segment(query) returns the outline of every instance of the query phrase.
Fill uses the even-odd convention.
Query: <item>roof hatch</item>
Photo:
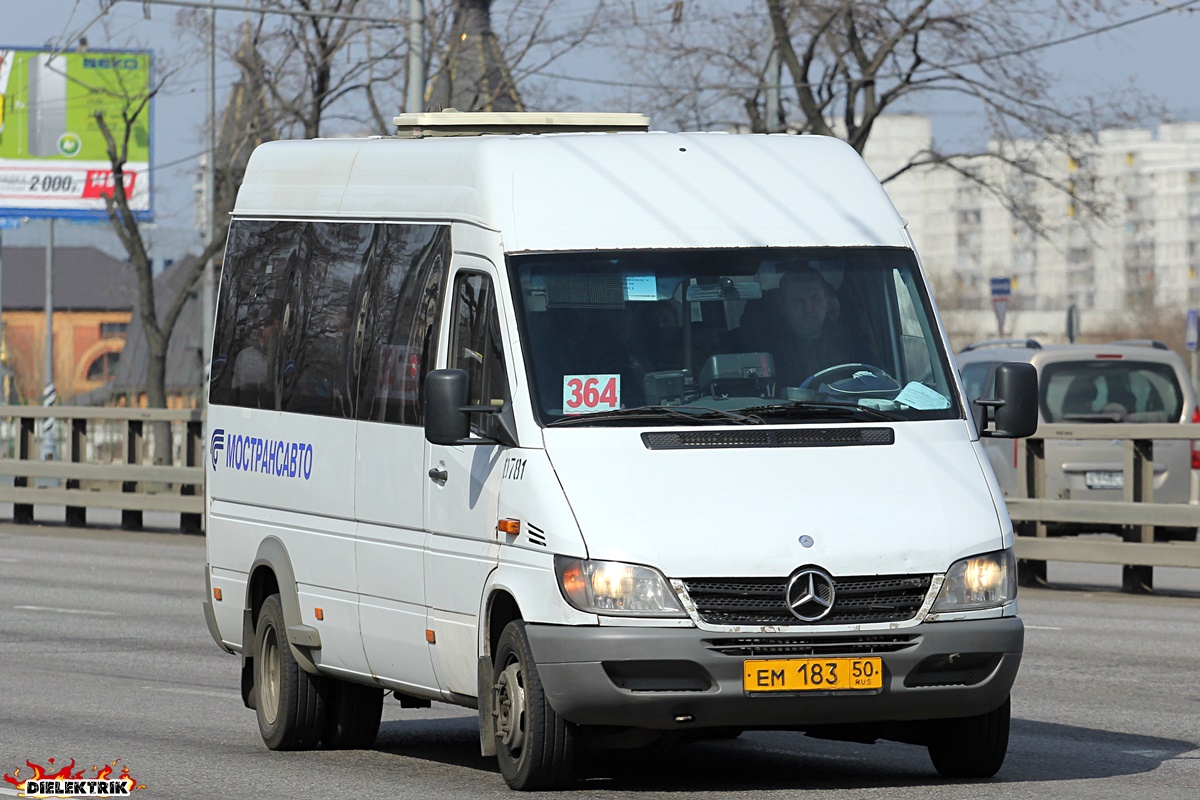
[[[449,109],[441,112],[407,113],[395,116],[392,121],[397,127],[397,136],[405,138],[421,138],[437,136],[470,136],[486,134],[513,134],[586,132],[648,131],[649,117],[635,113],[599,113],[463,112]]]

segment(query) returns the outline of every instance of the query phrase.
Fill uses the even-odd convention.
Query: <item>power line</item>
[[[204,0],[123,0],[127,2],[139,2],[146,4],[166,5],[204,10],[208,9],[257,14],[268,14],[316,18],[339,19],[397,26],[404,24],[399,16],[387,17],[374,17],[353,13],[313,11],[230,4],[226,3],[209,3]],[[122,1],[112,0],[113,3]]]
[[[1155,11],[1097,28],[1090,29],[1054,40],[1036,44],[1010,51],[984,56],[956,64],[949,64],[937,68],[941,69],[949,69],[972,65],[984,61],[1022,55],[1039,50],[1066,44],[1086,38],[1106,33],[1151,19],[1165,14],[1188,9],[1193,6],[1200,5],[1200,0],[1188,0],[1188,1],[1169,6],[1165,6]]]

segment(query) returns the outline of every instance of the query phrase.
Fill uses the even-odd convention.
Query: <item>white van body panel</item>
[[[368,422],[358,422],[355,505],[357,520],[356,558],[362,639],[371,673],[398,681],[391,688],[406,688],[424,693],[436,692],[436,680],[424,632],[429,626],[425,599],[423,559],[428,539],[423,510],[423,488],[428,480],[422,454],[427,446],[421,428]]]
[[[724,134],[585,134],[513,137],[455,137],[421,140],[373,139],[270,142],[254,150],[237,201],[236,215],[272,215],[288,208],[313,217],[374,217],[403,211],[406,219],[469,221],[501,232],[505,252],[588,249],[789,246],[907,246],[901,218],[874,176],[848,145],[838,139],[810,136],[732,136]]]
[[[957,558],[1003,547],[995,506],[962,420],[895,426],[894,445],[840,447],[648,450],[636,428],[546,429],[546,449],[588,543],[589,558],[647,564],[661,570],[670,578],[783,576],[806,564],[820,564],[835,576],[941,572]],[[815,543],[807,549],[798,542],[802,535],[811,536]]]
[[[671,731],[695,712],[696,728],[770,728],[943,719],[990,713],[1006,702],[1020,659],[1023,631],[1011,593],[1004,604],[932,607],[954,562],[1013,547],[1012,526],[973,423],[957,411],[962,382],[928,377],[949,364],[946,330],[935,314],[913,338],[928,344],[926,367],[903,378],[942,396],[946,403],[850,417],[776,414],[717,403],[704,421],[627,416],[569,419],[566,399],[552,413],[531,387],[551,396],[577,372],[606,376],[613,370],[564,364],[549,383],[534,366],[537,347],[581,338],[627,346],[630,340],[587,331],[586,303],[551,306],[570,323],[557,330],[529,322],[530,264],[581,256],[618,265],[626,250],[656,261],[694,261],[688,250],[737,250],[730,260],[777,248],[913,249],[902,219],[862,159],[844,141],[814,136],[636,133],[273,141],[253,151],[234,213],[234,225],[283,221],[333,241],[363,222],[371,237],[338,264],[357,277],[335,299],[360,314],[325,330],[369,356],[329,361],[360,380],[386,343],[419,376],[478,358],[489,378],[501,349],[507,374],[486,410],[502,408],[503,429],[474,421],[496,440],[430,445],[412,394],[403,415],[364,413],[360,401],[387,384],[355,383],[354,403],[331,410],[260,411],[236,394],[210,405],[206,500],[208,580],[226,599],[205,599],[213,639],[243,656],[243,688],[255,653],[243,634],[273,586],[259,566],[274,568],[292,651],[305,671],[481,709],[484,727],[492,723],[486,661],[505,626],[519,622],[552,710],[574,725]],[[765,701],[743,678],[751,660],[865,656],[889,676],[871,690],[782,692]],[[682,610],[581,601],[577,582],[569,603],[556,572],[556,559],[628,562],[660,570]],[[648,449],[643,432],[738,433],[751,429],[886,428],[895,435],[890,444],[810,443]],[[860,608],[893,616],[803,617],[791,592],[807,565],[852,599],[870,581],[920,587],[896,602],[862,599]],[[385,274],[373,250],[387,226],[436,225],[435,245],[407,263],[417,290],[386,295],[370,282]],[[487,336],[452,359],[455,278],[464,272],[484,273],[491,280],[497,322],[485,319]],[[878,326],[893,334],[905,323],[892,296],[907,298],[916,320],[928,282],[904,252],[888,249],[881,273]],[[705,620],[733,618],[697,599],[705,588],[706,579],[735,604],[765,585],[772,614],[736,627]],[[679,315],[678,328],[707,320],[734,335],[749,303],[784,288],[773,252],[765,253],[756,289],[729,319]],[[301,280],[324,287],[298,245],[271,262],[245,245],[241,275],[266,275],[295,255]],[[425,338],[368,338],[364,321],[379,310]],[[271,328],[268,313],[237,330],[251,303],[230,302],[230,342]],[[637,391],[608,411],[643,413]],[[949,661],[963,653],[977,657],[964,677]],[[679,282],[677,305],[699,304]],[[425,304],[419,327],[410,304],[415,295]],[[613,282],[656,277],[629,271]],[[771,388],[762,398],[793,399]],[[265,547],[277,561],[258,565]]]
[[[206,487],[209,508],[208,545],[211,563],[249,573],[261,541],[268,535],[280,539],[289,554],[304,624],[315,624],[315,608],[323,608],[322,637],[329,645],[313,652],[314,663],[356,674],[369,674],[360,639],[355,550],[354,493],[355,435],[340,421],[317,417],[297,417],[276,412],[215,406],[209,409],[210,468]],[[235,627],[222,635],[230,641],[241,639],[241,612],[239,608]]]

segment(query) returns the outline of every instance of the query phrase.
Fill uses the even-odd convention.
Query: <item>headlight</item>
[[[617,562],[585,560],[556,556],[555,566],[560,588],[568,603],[582,611],[603,615],[667,617],[687,617],[665,579],[658,571],[648,567]]]
[[[935,613],[983,609],[1001,606],[1015,599],[1017,590],[1016,564],[1012,549],[1008,549],[961,560],[953,564],[947,572],[944,584],[931,610]]]

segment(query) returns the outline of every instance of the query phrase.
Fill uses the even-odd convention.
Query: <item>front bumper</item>
[[[1023,646],[1023,624],[1017,616],[987,620],[929,623],[895,631],[824,633],[800,631],[790,636],[734,634],[688,629],[553,626],[529,624],[527,632],[543,688],[554,711],[575,724],[624,726],[664,730],[688,727],[784,728],[964,717],[985,713],[1001,706],[1015,681]],[[832,657],[878,655],[884,663],[882,690],[773,693],[746,693],[742,685],[743,661],[747,658]]]

